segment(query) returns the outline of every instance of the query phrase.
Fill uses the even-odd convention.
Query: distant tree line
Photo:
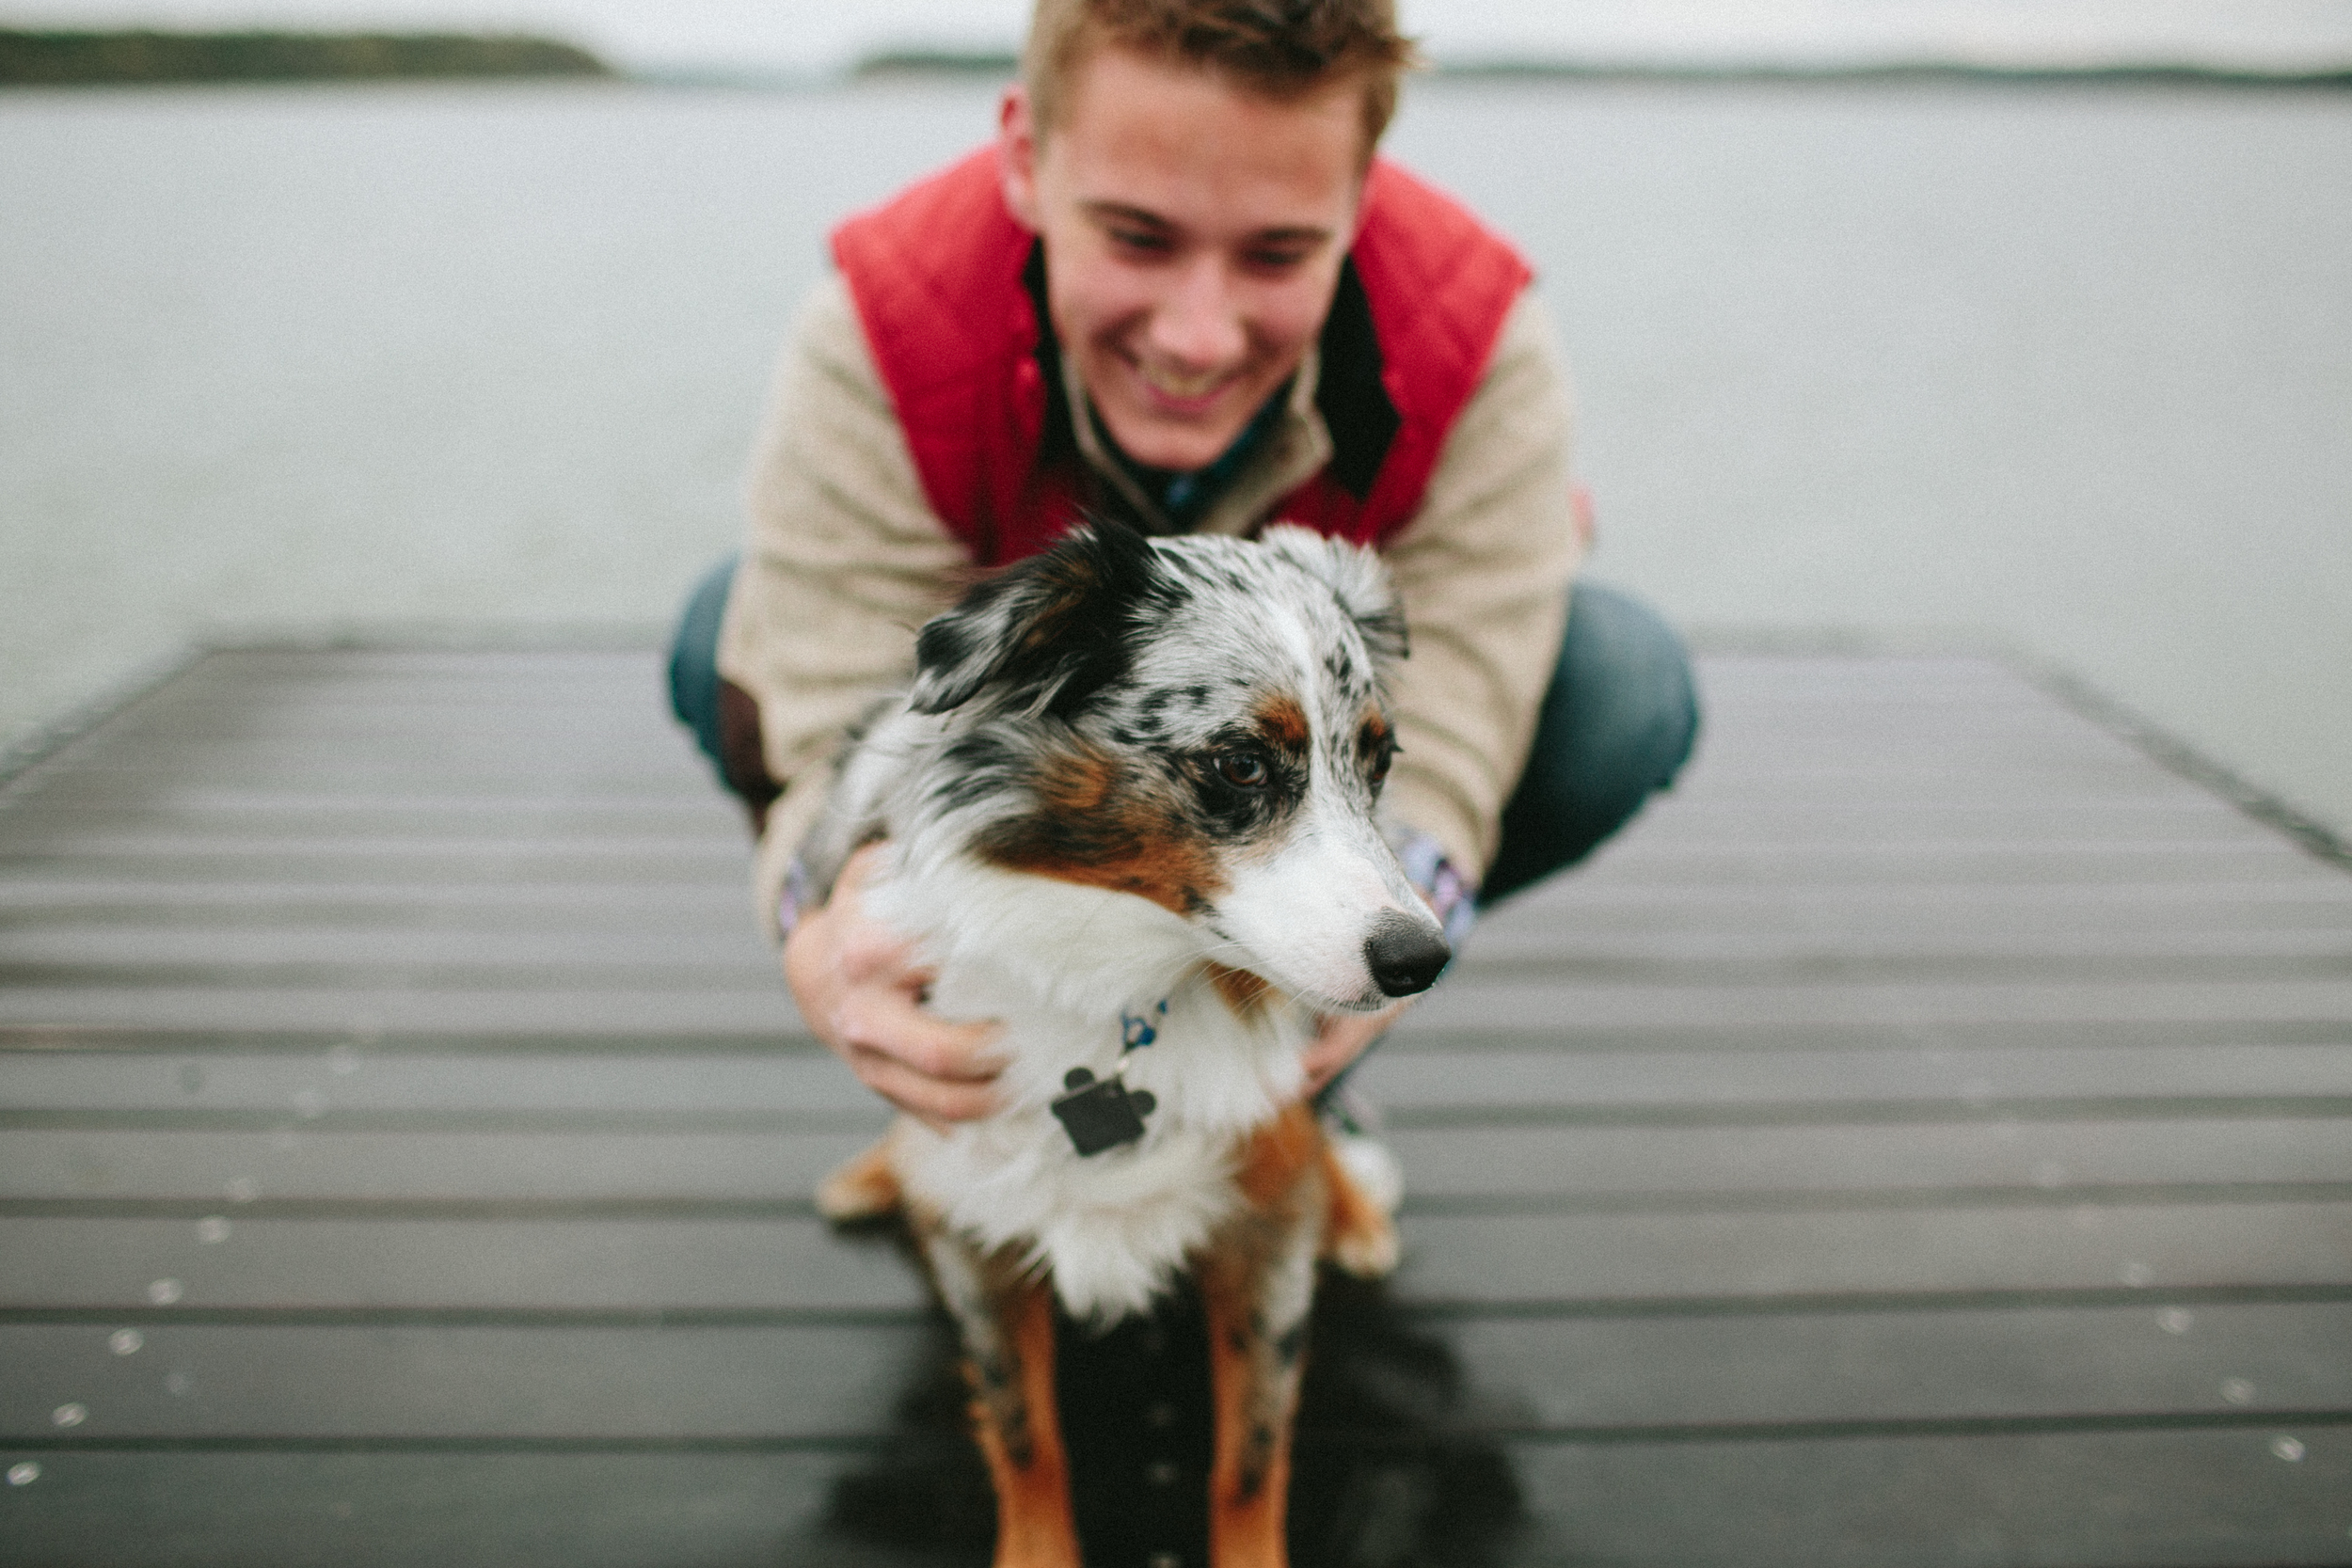
[[[0,29],[0,86],[513,76],[612,76],[614,71],[593,54],[569,44],[534,37],[445,34],[323,34],[271,32],[67,31]]]

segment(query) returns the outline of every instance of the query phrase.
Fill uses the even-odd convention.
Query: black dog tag
[[[1144,1118],[1156,1107],[1155,1098],[1147,1090],[1129,1090],[1119,1077],[1098,1081],[1087,1069],[1078,1068],[1065,1074],[1065,1086],[1070,1092],[1049,1103],[1051,1111],[1061,1121],[1079,1155],[1085,1157],[1140,1139],[1145,1132]]]

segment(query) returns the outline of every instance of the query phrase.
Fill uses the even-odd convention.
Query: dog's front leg
[[[939,1225],[917,1220],[918,1235],[943,1299],[959,1326],[973,1399],[971,1412],[976,1435],[988,1465],[997,1502],[996,1568],[1081,1568],[1054,1384],[1055,1336],[1051,1285],[1010,1249],[987,1254]]]
[[[1309,1112],[1296,1108],[1254,1136],[1238,1180],[1248,1207],[1213,1240],[1199,1268],[1210,1348],[1215,1426],[1210,1504],[1212,1560],[1216,1568],[1280,1568],[1286,1561],[1284,1533],[1291,1447],[1327,1194],[1319,1157],[1321,1139]]]

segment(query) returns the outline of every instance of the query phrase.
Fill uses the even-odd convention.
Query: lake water
[[[1469,198],[1528,249],[1560,320],[1581,391],[1581,464],[1602,504],[1597,574],[1639,589],[1696,632],[2001,643],[2074,672],[2338,830],[2352,829],[2352,94],[2116,88],[1434,83],[1416,85],[1391,150]],[[598,629],[650,636],[695,573],[736,538],[738,475],[773,353],[834,220],[984,135],[992,90],[950,81],[772,94],[536,86],[11,93],[0,97],[0,736],[14,739],[201,639],[290,633]]]

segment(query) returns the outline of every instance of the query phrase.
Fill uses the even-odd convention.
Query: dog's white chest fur
[[[908,1119],[893,1133],[893,1161],[909,1194],[986,1247],[1023,1246],[1048,1266],[1064,1307],[1073,1315],[1109,1321],[1142,1308],[1239,1202],[1233,1166],[1247,1133],[1299,1094],[1307,1020],[1297,1008],[1279,1003],[1236,1013],[1201,966],[1198,937],[1176,916],[1133,896],[994,871],[950,855],[919,869],[901,861],[899,874],[869,894],[869,908],[888,924],[914,936],[937,970],[930,1006],[944,1017],[1002,1020],[1001,1111],[942,1134]],[[1050,1107],[1073,1067],[1150,1091],[1156,1102],[1138,1141],[1083,1157]],[[1148,1019],[1154,1042],[1128,1051],[1121,1017]]]

